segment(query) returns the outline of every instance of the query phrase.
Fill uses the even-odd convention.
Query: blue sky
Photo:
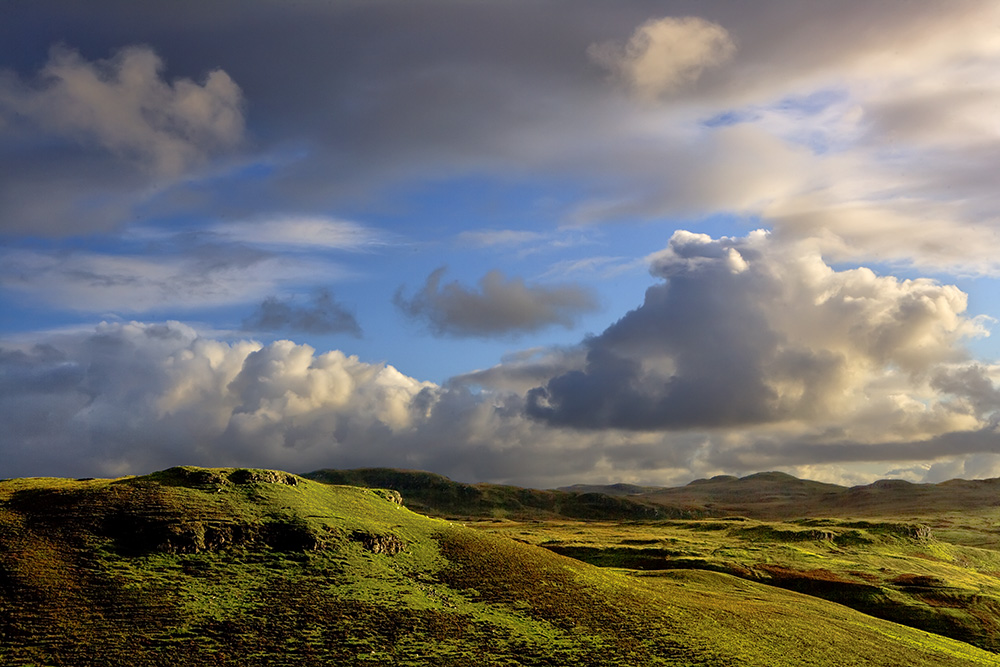
[[[269,466],[293,470],[380,465],[434,470],[465,481],[504,481],[543,486],[586,481],[674,484],[705,476],[779,469],[805,477],[852,484],[886,476],[922,481],[1000,476],[1000,347],[990,334],[1000,316],[998,210],[1000,51],[992,31],[999,11],[989,2],[921,2],[603,3],[571,2],[125,3],[6,2],[0,9],[0,408],[6,475],[118,475],[180,464]]]

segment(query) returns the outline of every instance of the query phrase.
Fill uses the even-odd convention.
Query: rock
[[[228,479],[232,484],[249,484],[276,483],[294,486],[298,483],[295,476],[284,472],[269,470],[238,469],[229,474]]]
[[[374,494],[397,505],[403,505],[403,498],[399,491],[391,489],[371,489]]]
[[[406,546],[404,542],[399,538],[391,533],[385,534],[375,534],[362,531],[356,531],[350,535],[352,541],[358,542],[367,550],[373,553],[380,554],[394,555],[404,550]]]

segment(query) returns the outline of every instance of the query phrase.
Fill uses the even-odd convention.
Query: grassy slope
[[[605,567],[629,568],[647,571],[692,568],[728,573],[753,581],[759,581],[835,601],[870,614],[969,642],[992,651],[1000,651],[1000,552],[992,548],[962,545],[918,523],[815,519],[787,523],[731,519],[727,520],[609,523],[548,522],[544,524],[486,523],[482,529],[547,547],[553,551]],[[968,533],[956,533],[968,539]]]
[[[391,494],[313,482],[282,473],[183,468],[139,478],[81,481],[37,479],[0,482],[0,665],[202,665],[381,664],[418,665],[633,665],[637,664],[812,665],[995,664],[995,657],[964,644],[868,617],[839,605],[715,573],[684,570],[645,576],[590,565],[502,537],[418,515],[392,502]]]

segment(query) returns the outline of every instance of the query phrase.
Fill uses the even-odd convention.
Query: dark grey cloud
[[[249,341],[226,342],[207,337],[180,323],[144,324],[103,324],[95,330],[49,336],[43,345],[0,349],[0,420],[5,425],[0,447],[5,475],[115,475],[144,472],[177,464],[262,466],[295,470],[378,465],[430,469],[467,481],[502,481],[549,486],[590,479],[644,479],[650,481],[684,481],[716,471],[741,472],[799,465],[964,460],[964,474],[972,476],[991,469],[1000,450],[996,422],[982,421],[958,429],[946,422],[913,438],[901,417],[876,404],[879,420],[864,437],[853,437],[848,423],[838,432],[818,420],[753,428],[642,432],[612,428],[572,429],[525,417],[531,399],[504,390],[472,391],[457,382],[445,387],[417,381],[384,364],[368,364],[338,351],[322,353],[284,339],[265,346]],[[523,369],[585,362],[571,352],[548,351],[507,361]],[[988,383],[953,372],[952,395],[989,394],[989,370],[969,368]],[[621,409],[618,401],[593,403],[594,410]],[[983,410],[996,409],[997,404],[984,398]],[[620,382],[606,386],[611,393],[625,385]],[[648,402],[647,396],[632,394],[634,401]]]
[[[325,288],[316,291],[307,304],[299,305],[290,298],[283,300],[275,296],[268,296],[243,323],[243,329],[247,331],[266,331],[270,332],[285,331],[322,334],[335,333],[348,333],[356,337],[361,337],[361,328],[354,315],[334,299],[330,291]]]
[[[972,365],[941,370],[932,378],[932,386],[944,394],[958,397],[969,402],[977,414],[989,415],[991,420],[996,421],[1000,416],[1000,389],[994,383],[990,376],[990,369],[981,364]]]
[[[477,337],[506,336],[533,332],[555,324],[571,328],[579,315],[598,309],[598,303],[592,292],[580,286],[568,285],[547,286],[539,285],[528,285],[520,278],[507,279],[501,272],[493,270],[480,279],[478,291],[463,287],[457,281],[441,284],[446,268],[439,268],[429,275],[423,288],[410,297],[405,297],[402,287],[397,291],[394,301],[401,311],[413,318],[426,322],[434,334],[443,335]]]
[[[142,190],[157,190],[204,167],[213,157],[230,152],[242,143],[244,127],[241,90],[223,70],[211,70],[197,82],[186,78],[165,79],[163,61],[149,46],[117,45],[110,56],[91,61],[66,46],[54,45],[44,66],[23,77],[16,72],[0,70],[0,169],[12,176],[0,192],[0,232],[60,235],[84,234],[121,226],[137,206],[150,197]]]
[[[583,222],[674,216],[698,217],[722,210],[759,215],[790,232],[837,228],[844,256],[876,256],[995,272],[982,220],[993,218],[999,204],[987,176],[998,168],[989,112],[993,103],[992,4],[895,1],[821,4],[776,0],[753,3],[570,2],[298,3],[293,7],[265,2],[177,3],[59,2],[11,3],[0,31],[1,88],[17,103],[50,89],[37,83],[54,43],[79,52],[80,62],[114,82],[113,64],[142,45],[163,62],[156,89],[174,91],[181,80],[195,85],[224,112],[244,100],[247,145],[233,150],[229,131],[210,131],[211,142],[195,141],[179,109],[167,125],[153,123],[125,136],[40,115],[33,124],[6,112],[0,138],[0,219],[11,233],[84,234],[127,224],[136,213],[233,215],[282,210],[318,211],[382,202],[393,184],[438,182],[454,176],[496,175],[535,182],[556,175],[581,195],[557,215]],[[639,104],[607,79],[609,66],[636,86],[673,90],[666,104]],[[868,186],[836,189],[854,204],[833,217],[824,183],[847,181],[863,172]],[[187,166],[186,179],[153,182],[132,168],[136,161],[155,170],[174,163]],[[907,178],[874,147],[887,142],[909,162]],[[904,229],[931,222],[930,238],[910,243]],[[268,176],[248,182],[237,176],[254,163],[269,168]],[[217,72],[238,89],[208,83]],[[205,122],[199,128],[232,128],[235,124]],[[53,189],[45,166],[61,176]],[[25,170],[25,154],[42,161]],[[691,48],[673,52],[672,40]]]
[[[908,393],[921,385],[931,396],[927,378],[950,363],[965,360],[962,339],[982,333],[975,321],[962,316],[966,298],[957,288],[928,281],[900,281],[891,277],[878,277],[867,269],[835,272],[818,255],[786,250],[759,231],[738,240],[676,232],[667,250],[653,257],[652,273],[665,281],[647,289],[644,303],[599,334],[584,341],[586,360],[581,367],[556,376],[527,393],[527,414],[552,425],[589,429],[611,428],[647,431],[748,426],[836,416],[846,421],[864,407],[858,400],[885,400],[876,384],[882,378],[900,375]],[[981,406],[940,405],[942,414],[958,413],[981,416]],[[965,376],[955,384],[967,385]]]

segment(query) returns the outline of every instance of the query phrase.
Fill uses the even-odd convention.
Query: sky
[[[175,465],[256,466],[295,471],[373,466],[431,470],[465,482],[493,481],[546,488],[575,483],[682,484],[697,478],[772,470],[846,485],[893,477],[918,482],[1000,476],[1000,296],[1000,6],[996,2],[901,0],[713,2],[452,0],[135,2],[8,0],[0,5],[0,477],[135,475]]]

